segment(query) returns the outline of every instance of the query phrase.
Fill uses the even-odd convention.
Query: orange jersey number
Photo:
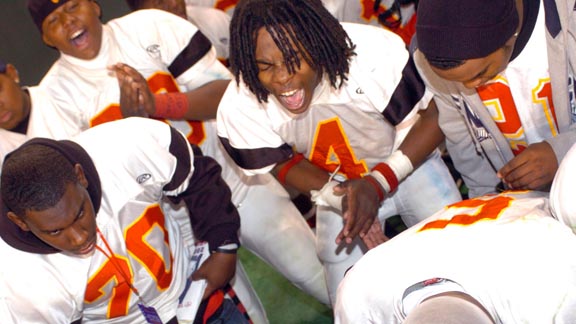
[[[507,81],[503,78],[499,78],[494,82],[484,85],[477,88],[477,92],[481,99],[489,110],[493,119],[501,132],[507,139],[514,154],[517,155],[523,151],[528,145],[527,141],[519,114]],[[547,119],[553,137],[557,135],[557,126],[552,97],[550,79],[543,79],[532,91],[532,102],[541,107]]]
[[[317,126],[316,132],[309,159],[312,163],[329,172],[334,172],[340,164],[339,173],[343,174],[349,179],[359,178],[368,171],[365,161],[357,159],[338,118],[337,117],[320,122]]]
[[[447,207],[447,209],[452,209],[465,208],[471,211],[470,213],[456,214],[449,219],[439,219],[427,223],[418,230],[421,231],[432,229],[441,229],[451,225],[459,225],[463,226],[470,225],[483,220],[496,220],[504,210],[509,207],[514,198],[503,196],[495,196],[492,198],[487,200],[479,199],[469,199],[458,202]]]
[[[155,283],[159,291],[163,291],[169,287],[172,280],[172,265],[173,258],[170,252],[168,232],[165,226],[163,213],[158,205],[152,205],[125,230],[124,238],[128,252],[147,272]],[[132,294],[130,287],[133,283],[133,271],[128,259],[124,256],[114,254],[89,278],[86,289],[84,299],[85,303],[92,303],[103,298],[109,299],[107,317],[112,318],[123,316],[127,314]],[[147,241],[147,237],[152,231],[162,231],[164,238],[164,246],[168,252],[158,251]],[[109,296],[104,290],[110,283],[114,283]],[[169,260],[164,259],[164,255],[169,255]]]

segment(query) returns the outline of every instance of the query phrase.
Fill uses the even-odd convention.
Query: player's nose
[[[84,245],[86,241],[88,238],[88,232],[86,231],[82,228],[78,226],[78,227],[73,226],[69,229],[68,234],[68,240],[71,246],[78,248]]]

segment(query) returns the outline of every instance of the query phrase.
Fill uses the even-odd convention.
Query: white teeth
[[[283,96],[287,96],[285,97],[293,95],[299,90],[290,90],[292,91],[285,92],[279,95]]]
[[[80,35],[81,33],[82,35],[83,30],[79,30],[74,33],[72,35],[70,39],[74,39]]]

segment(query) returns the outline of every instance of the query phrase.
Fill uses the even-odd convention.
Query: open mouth
[[[88,34],[84,28],[73,33],[71,37],[70,38],[70,42],[76,47],[84,47],[87,45],[88,39]]]
[[[286,91],[278,95],[278,98],[284,107],[291,111],[300,110],[304,102],[305,94],[303,89],[295,90]]]

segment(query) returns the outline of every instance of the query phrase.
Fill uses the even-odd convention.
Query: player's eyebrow
[[[486,74],[487,70],[488,70],[488,66],[486,66],[486,67],[474,76],[466,81],[464,82],[470,82],[475,80],[479,78],[485,74]]]

